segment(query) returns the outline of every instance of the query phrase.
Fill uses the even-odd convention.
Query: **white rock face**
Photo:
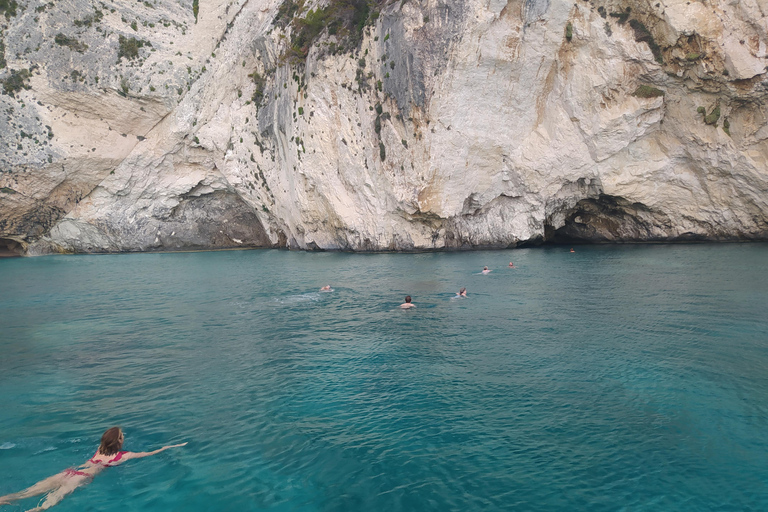
[[[77,5],[73,15],[31,4],[2,28],[6,66],[0,73],[5,84],[23,69],[32,71],[22,87],[0,97],[6,116],[0,127],[7,144],[0,150],[0,245],[22,253],[139,251],[254,246],[283,246],[306,249],[404,250],[506,247],[549,241],[743,240],[768,238],[768,79],[768,8],[755,1],[574,2],[538,0],[391,3],[365,29],[359,47],[325,29],[308,49],[306,60],[287,58],[296,29],[276,22],[281,0],[221,2],[201,2],[196,24],[192,6],[168,3]]]

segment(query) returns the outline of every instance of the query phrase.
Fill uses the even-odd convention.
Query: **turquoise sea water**
[[[128,450],[141,451],[188,440],[188,446],[110,469],[57,505],[57,511],[269,510],[274,511],[461,511],[768,510],[768,244],[586,246],[489,252],[372,255],[270,251],[48,257],[0,260],[0,496],[89,459],[106,427],[122,425]],[[33,499],[0,509],[21,511],[38,503]],[[407,311],[397,309],[407,293],[418,307]],[[460,286],[468,287],[468,299],[453,298]],[[332,293],[317,292],[326,283],[335,287]],[[494,272],[479,274],[485,264]]]

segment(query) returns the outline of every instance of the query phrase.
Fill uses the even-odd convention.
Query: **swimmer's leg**
[[[4,496],[0,497],[0,505],[8,504],[14,501],[39,495],[48,492],[61,486],[62,480],[65,476],[62,472],[45,479],[22,491]]]
[[[50,492],[46,497],[43,503],[38,507],[29,510],[28,512],[36,512],[49,509],[60,502],[64,497],[73,492],[76,488],[90,480],[89,478],[68,477],[61,485]]]

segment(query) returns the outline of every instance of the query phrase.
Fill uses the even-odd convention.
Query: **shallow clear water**
[[[768,244],[595,247],[547,248],[492,252],[372,255],[267,251],[55,257],[0,260],[0,496],[90,458],[104,429],[115,424],[125,427],[127,450],[140,451],[189,440],[189,446],[108,470],[56,506],[59,511],[148,510],[411,511],[434,510],[767,510],[768,504]],[[407,312],[396,308],[409,293],[418,307]],[[36,505],[33,499],[0,510],[18,510]],[[453,298],[460,286],[468,287],[468,299]],[[332,293],[317,292],[324,283],[335,287]],[[478,274],[484,264],[494,269],[489,275]]]

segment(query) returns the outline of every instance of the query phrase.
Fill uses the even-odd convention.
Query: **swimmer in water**
[[[574,253],[575,251],[572,247],[570,250],[571,253]]]
[[[486,265],[482,271],[483,274],[487,274],[491,272],[491,271]]]
[[[330,285],[325,285],[319,290],[322,292],[329,292],[333,291],[333,290]]]
[[[409,295],[405,297],[405,302],[399,306],[401,307],[399,308],[406,309],[413,308],[417,307],[415,305],[411,303],[411,295],[410,297]]]
[[[510,267],[508,268],[515,268],[515,267],[513,263],[514,262],[510,262],[508,266]]]
[[[92,458],[77,468],[70,468],[43,480],[22,491],[0,497],[0,505],[5,505],[17,500],[23,499],[47,493],[44,502],[38,507],[27,512],[45,510],[57,504],[67,495],[79,487],[87,484],[106,467],[116,466],[128,460],[151,456],[168,449],[185,446],[187,443],[166,446],[150,452],[133,452],[121,451],[124,439],[122,430],[118,427],[111,427],[102,436],[100,446]]]
[[[459,292],[458,292],[455,294],[459,297],[467,297],[467,292],[465,287],[462,287]]]

